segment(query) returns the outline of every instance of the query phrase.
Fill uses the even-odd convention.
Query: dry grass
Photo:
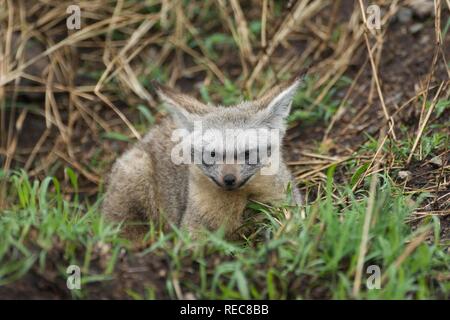
[[[368,30],[362,22],[367,20],[363,0],[353,7],[344,1],[291,1],[285,5],[276,5],[273,1],[229,2],[222,0],[184,4],[180,1],[153,1],[147,2],[121,1],[113,2],[101,0],[78,2],[82,13],[82,29],[69,31],[65,23],[69,1],[3,1],[1,5],[0,61],[1,145],[2,166],[4,171],[23,166],[31,176],[41,177],[58,171],[55,167],[60,162],[75,168],[89,182],[84,185],[86,193],[95,193],[108,166],[89,165],[89,158],[100,146],[103,161],[110,163],[120,149],[101,138],[105,133],[120,132],[127,137],[140,139],[144,131],[135,127],[137,105],[146,105],[158,119],[160,112],[148,82],[156,72],[164,72],[169,85],[196,92],[201,85],[222,84],[232,81],[249,97],[258,95],[286,77],[310,65],[309,73],[317,79],[311,88],[315,93],[310,109],[319,106],[338,82],[359,59],[358,70],[352,70],[353,81],[347,88],[340,104],[319,140],[325,155],[334,148],[333,160],[309,165],[303,162],[298,178],[316,184],[323,180],[323,170],[334,164],[341,164],[350,159],[355,160],[354,153],[363,141],[344,147],[337,142],[375,127],[374,133],[388,122],[390,139],[396,141],[399,124],[396,120],[403,110],[421,105],[417,134],[406,163],[411,162],[437,102],[449,96],[448,79],[436,80],[436,69],[442,64],[450,75],[445,57],[445,39],[441,38],[442,11],[447,10],[448,2],[436,1],[435,14],[435,50],[428,74],[415,84],[416,93],[408,96],[408,101],[392,104],[383,92],[380,67],[390,23],[401,9],[413,1],[376,1],[383,9],[382,30]],[[215,34],[230,35],[237,48],[218,42],[214,54],[205,40]],[[395,162],[391,155],[384,155],[382,161],[387,172]],[[357,188],[364,177],[372,173],[374,159],[353,189]],[[434,92],[431,107],[426,110],[425,105],[430,92]],[[251,32],[250,24],[259,25],[260,32]],[[448,187],[448,181],[438,181],[440,189]],[[210,98],[218,103],[222,98],[216,93]],[[360,78],[369,73],[371,78],[370,83]],[[368,112],[373,119],[363,119]],[[3,184],[2,204],[5,194]]]
[[[398,15],[405,7],[414,10],[414,0],[373,1],[382,7],[382,29],[370,30],[365,26],[367,0],[351,3],[347,1],[303,0],[281,3],[272,0],[256,1],[220,0],[186,2],[175,0],[150,1],[106,0],[77,1],[82,13],[82,29],[70,31],[66,26],[66,9],[72,1],[0,0],[0,162],[3,172],[22,167],[30,177],[57,176],[65,182],[64,192],[69,197],[76,191],[88,196],[97,194],[105,173],[114,159],[127,145],[126,140],[140,139],[148,127],[138,106],[144,106],[156,121],[164,115],[149,84],[155,77],[169,85],[216,102],[238,95],[252,98],[308,66],[312,81],[305,91],[309,104],[299,106],[311,113],[330,110],[330,97],[339,102],[334,111],[311,126],[293,122],[287,141],[292,167],[303,191],[311,201],[322,197],[326,182],[325,170],[337,165],[342,184],[356,191],[364,189],[365,177],[373,177],[369,192],[375,194],[376,173],[384,173],[409,196],[429,191],[430,197],[410,221],[417,221],[436,215],[446,224],[450,211],[449,144],[434,149],[433,157],[425,152],[425,144],[432,132],[448,136],[449,108],[436,117],[436,109],[442,101],[449,101],[449,35],[442,32],[448,25],[450,1],[434,0],[434,11],[418,22],[417,42],[424,40],[422,44],[402,42],[401,36],[412,34],[415,21],[399,22]],[[74,190],[63,170],[66,166],[72,167],[83,177],[78,190]],[[361,243],[359,270],[354,285],[354,295],[358,295],[366,243]],[[6,180],[0,188],[0,207],[6,207]],[[372,208],[368,206],[365,236],[369,232]],[[345,207],[349,201],[335,193],[334,198]],[[396,55],[401,55],[404,65],[395,65]],[[418,244],[414,239],[408,249],[413,250]],[[399,151],[411,137],[414,142]],[[385,134],[375,145],[372,139]],[[398,177],[399,171],[406,172],[404,177]],[[416,238],[424,242],[425,235]],[[429,20],[435,19],[430,29]]]

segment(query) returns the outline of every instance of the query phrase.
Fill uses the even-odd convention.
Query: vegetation
[[[22,2],[0,1],[0,55],[5,54],[0,83],[0,298],[120,298],[143,299],[448,299],[450,295],[450,260],[449,123],[450,109],[448,29],[450,16],[444,0],[430,12],[420,13],[406,1],[376,1],[383,9],[381,30],[366,30],[358,3],[319,0],[309,1],[171,1],[79,1],[82,14],[82,29],[68,31],[65,23],[67,3],[46,4],[39,2],[27,9]],[[249,203],[252,212],[244,227],[250,229],[240,241],[225,241],[221,229],[196,242],[174,226],[168,233],[152,224],[143,241],[130,241],[120,236],[121,225],[108,224],[99,212],[105,177],[115,158],[166,115],[149,84],[153,78],[189,93],[206,102],[228,104],[256,96],[306,67],[310,67],[304,84],[295,99],[286,142],[286,155],[308,204],[303,208]],[[67,290],[67,266],[78,265],[81,269],[81,290]]]

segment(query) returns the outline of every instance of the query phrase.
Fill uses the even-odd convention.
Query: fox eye
[[[259,161],[259,157],[257,157],[256,162],[257,163],[250,163],[250,151],[248,150],[246,150],[244,154],[245,158],[245,163],[248,165],[256,165]]]
[[[244,154],[245,158],[245,161],[248,162],[250,157],[250,153],[249,150],[246,150]]]
[[[209,157],[208,161],[205,161],[205,152],[209,152],[208,151],[204,151],[203,155],[202,160],[203,165],[208,166],[212,166],[215,162],[215,158],[216,154],[215,151],[210,151],[209,153]]]

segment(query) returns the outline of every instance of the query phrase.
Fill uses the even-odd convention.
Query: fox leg
[[[142,237],[148,230],[148,222],[151,211],[150,201],[152,193],[151,186],[148,177],[148,169],[150,165],[148,157],[143,150],[136,149],[131,149],[114,164],[111,174],[109,178],[107,190],[103,202],[101,211],[107,220],[119,223],[123,222],[124,224],[122,231],[125,237],[134,239]]]
[[[280,166],[278,174],[275,176],[264,176],[262,175],[258,177],[259,180],[252,186],[250,198],[251,200],[255,200],[264,203],[274,205],[278,205],[286,203],[287,192],[290,190],[289,205],[301,207],[303,203],[301,194],[296,185],[296,183],[285,164]],[[268,184],[272,187],[267,188]]]

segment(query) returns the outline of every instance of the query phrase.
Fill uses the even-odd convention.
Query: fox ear
[[[155,81],[151,81],[159,97],[163,101],[179,127],[185,128],[189,130],[193,127],[193,122],[198,119],[202,115],[211,112],[213,108],[200,102],[194,98],[184,94],[179,93],[174,90]]]
[[[261,124],[266,125],[271,128],[281,129],[284,131],[285,127],[284,122],[285,118],[289,115],[293,99],[296,92],[302,80],[301,78],[297,78],[292,83],[283,89],[276,92],[271,91],[271,97],[264,97],[265,101],[265,108],[258,111],[259,119]]]

